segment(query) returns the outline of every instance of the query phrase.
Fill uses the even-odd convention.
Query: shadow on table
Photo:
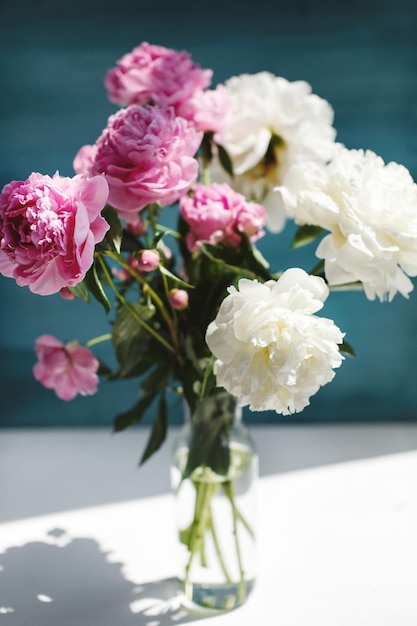
[[[121,563],[110,563],[97,542],[89,538],[69,538],[64,531],[57,529],[49,533],[52,543],[32,542],[22,546],[10,548],[0,556],[0,623],[5,626],[168,626],[198,620],[208,616],[186,610],[181,603],[178,583],[174,578],[136,585],[125,578],[121,570]]]

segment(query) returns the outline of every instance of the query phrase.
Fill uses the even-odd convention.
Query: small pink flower
[[[175,116],[172,109],[164,109],[154,106],[145,106],[131,105],[126,109],[122,109],[110,117],[106,128],[96,142],[96,149],[90,174],[105,174],[110,189],[109,203],[120,212],[121,216],[129,220],[148,204],[156,202],[166,205],[175,202],[190,189],[198,174],[198,163],[194,156],[201,142],[202,134],[198,132],[183,119]]]
[[[92,395],[97,392],[98,378],[97,374],[99,363],[90,350],[79,345],[76,341],[64,344],[51,335],[43,335],[36,340],[35,347],[38,360],[33,369],[34,377],[48,389],[53,389],[58,397],[63,400],[72,400],[77,394],[84,395]]]
[[[154,250],[143,250],[140,254],[137,260],[137,266],[140,272],[145,272],[145,273],[154,271],[159,266],[160,262],[160,257],[158,253]]]
[[[169,295],[169,303],[172,308],[178,310],[182,310],[188,307],[189,299],[188,293],[182,289],[172,289]]]
[[[189,98],[198,90],[204,89],[210,85],[213,70],[202,70],[199,65],[194,63],[187,52],[174,50],[144,42],[122,57],[117,63],[117,67],[110,70],[105,77],[105,84],[110,100],[121,106],[151,103],[164,107],[171,106],[175,107]]]
[[[19,286],[28,286],[32,292],[42,295],[57,293],[64,287],[72,286],[82,281],[93,262],[94,246],[104,238],[109,226],[101,215],[108,196],[108,184],[103,176],[96,176],[88,179],[80,174],[72,178],[62,177],[57,173],[52,177],[45,176],[39,173],[32,173],[26,181],[12,181],[4,187],[0,196],[0,274],[14,278]]]
[[[190,251],[194,251],[203,243],[217,244],[222,243],[233,246],[238,246],[241,240],[239,231],[249,237],[252,241],[260,237],[265,233],[262,229],[266,222],[267,215],[264,207],[256,203],[247,201],[244,196],[234,191],[226,184],[214,184],[210,185],[196,184],[192,196],[184,196],[180,201],[181,215],[190,227],[190,231],[186,237],[187,245]]]

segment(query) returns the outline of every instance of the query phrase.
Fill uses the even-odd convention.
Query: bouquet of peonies
[[[194,63],[188,53],[144,43],[120,59],[104,78],[109,99],[120,107],[110,118],[94,145],[83,146],[74,159],[74,177],[33,173],[25,180],[6,183],[0,196],[0,272],[40,296],[58,294],[67,299],[97,300],[110,316],[110,331],[92,339],[84,346],[45,335],[37,339],[34,377],[64,400],[96,392],[100,375],[114,381],[137,377],[139,390],[136,404],[115,417],[114,427],[117,431],[139,422],[147,411],[153,411],[153,424],[142,462],[161,446],[167,431],[167,392],[180,393],[194,416],[200,403],[225,391],[252,411],[272,410],[284,415],[302,411],[319,388],[332,380],[346,353],[354,353],[333,321],[318,314],[332,289],[363,289],[366,298],[391,301],[398,291],[407,298],[413,287],[410,277],[417,276],[417,188],[405,166],[385,162],[372,151],[350,150],[336,142],[332,107],[303,81],[291,82],[267,72],[236,76],[210,90],[212,72]],[[317,243],[315,268],[308,273],[302,268],[272,269],[256,246],[268,230],[271,237],[277,236],[290,218],[298,226],[292,246]],[[219,413],[211,422],[202,410],[201,435],[194,438],[193,464],[184,471],[189,476],[202,462],[216,473],[228,474],[228,463],[217,453],[227,439],[230,420]],[[112,341],[117,364],[113,369],[96,358],[91,349],[100,341]],[[188,539],[192,557],[198,548]]]
[[[65,298],[97,299],[109,313],[114,308],[111,331],[81,346],[76,342],[64,344],[48,334],[37,339],[34,376],[64,400],[97,392],[98,374],[113,380],[136,376],[141,380],[138,403],[115,420],[116,431],[139,421],[155,399],[159,400],[154,432],[165,433],[165,394],[169,389],[183,394],[190,407],[221,386],[253,411],[272,410],[285,415],[303,410],[320,387],[330,381],[350,347],[333,321],[317,315],[332,288],[362,288],[369,299],[391,300],[398,291],[406,297],[413,287],[409,277],[417,274],[417,188],[406,168],[395,163],[386,164],[372,151],[350,150],[335,142],[332,107],[303,81],[291,82],[267,72],[239,75],[210,90],[212,72],[194,63],[188,53],[143,43],[120,59],[104,78],[110,100],[122,107],[111,117],[95,144],[82,147],[74,158],[75,177],[33,173],[24,181],[12,181],[2,189],[0,212],[0,272],[38,295],[60,294]],[[320,261],[310,275],[298,267],[274,273],[255,245],[268,229],[277,235],[291,217],[299,227],[292,243],[296,246],[320,240],[315,252]],[[89,349],[100,340],[112,340],[118,365],[114,372],[98,361]],[[178,213],[177,229],[161,224],[163,211]],[[154,448],[162,442],[153,438]]]
[[[139,389],[136,405],[115,417],[114,427],[117,431],[139,422],[147,411],[154,411],[153,427],[142,461],[158,449],[165,437],[167,425],[166,393],[182,394],[193,415],[198,403],[225,390],[252,411],[272,410],[284,415],[302,411],[319,388],[332,380],[350,346],[333,320],[318,315],[332,289],[362,288],[368,299],[391,300],[398,291],[406,298],[413,287],[409,277],[417,276],[417,186],[404,166],[385,162],[372,151],[350,150],[335,142],[332,107],[303,81],[291,82],[267,72],[236,76],[210,90],[212,72],[195,64],[187,53],[142,43],[106,74],[105,83],[110,100],[122,107],[112,115],[94,145],[83,146],[75,157],[73,178],[32,173],[25,181],[12,181],[2,189],[0,206],[0,272],[38,295],[60,294],[65,298],[96,299],[111,316],[111,330],[81,346],[76,341],[66,344],[47,334],[36,341],[35,378],[65,400],[96,392],[99,375],[115,381],[137,376]],[[299,267],[273,272],[255,245],[268,229],[275,237],[291,218],[298,226],[292,245],[317,243],[315,268],[309,273]],[[213,435],[197,438],[200,447],[194,458],[206,460],[213,470],[227,472],[227,466],[218,467],[215,452],[229,425],[217,423],[209,424]],[[96,359],[90,348],[104,339],[112,342],[118,366],[112,369]]]

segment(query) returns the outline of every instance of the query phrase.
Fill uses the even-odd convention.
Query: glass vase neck
[[[184,412],[184,420],[186,424],[196,419],[200,420],[205,418],[210,419],[220,414],[230,416],[230,423],[240,423],[242,418],[242,407],[238,406],[237,399],[226,392],[208,396],[201,400],[197,400],[192,411],[185,398],[183,402]]]

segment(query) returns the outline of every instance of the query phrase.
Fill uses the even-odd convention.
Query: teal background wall
[[[1,186],[13,179],[24,179],[34,170],[51,175],[58,169],[62,175],[73,175],[72,160],[80,145],[95,141],[115,107],[106,98],[102,77],[118,58],[143,41],[189,50],[195,61],[214,70],[214,85],[234,74],[269,70],[290,80],[305,79],[312,84],[314,92],[329,100],[334,108],[338,140],[353,148],[372,148],[386,160],[403,163],[417,180],[417,4],[412,0],[376,0],[346,3],[299,0],[291,3],[276,1],[255,2],[216,0],[206,3],[139,0],[51,2],[23,0],[0,8],[0,36],[2,95],[0,101]],[[323,313],[337,322],[357,351],[357,358],[345,360],[334,381],[312,399],[311,406],[299,415],[284,419],[272,414],[245,414],[248,420],[285,421],[417,420],[417,291],[408,301],[398,295],[391,304],[367,301],[362,293],[339,293],[330,298]],[[0,277],[0,379],[1,383],[0,426],[46,426],[110,425],[116,411],[129,408],[136,396],[136,383],[102,384],[98,395],[65,403],[32,379],[31,369],[35,361],[33,345],[38,335],[49,332],[64,340],[78,339],[82,342],[107,330],[107,320],[99,307],[64,301],[58,296],[43,298],[15,285],[12,280]],[[288,252],[291,228],[282,237],[267,236],[261,247],[277,268],[301,264],[308,270],[314,263],[312,251]],[[173,420],[179,416],[178,408],[173,406]]]

